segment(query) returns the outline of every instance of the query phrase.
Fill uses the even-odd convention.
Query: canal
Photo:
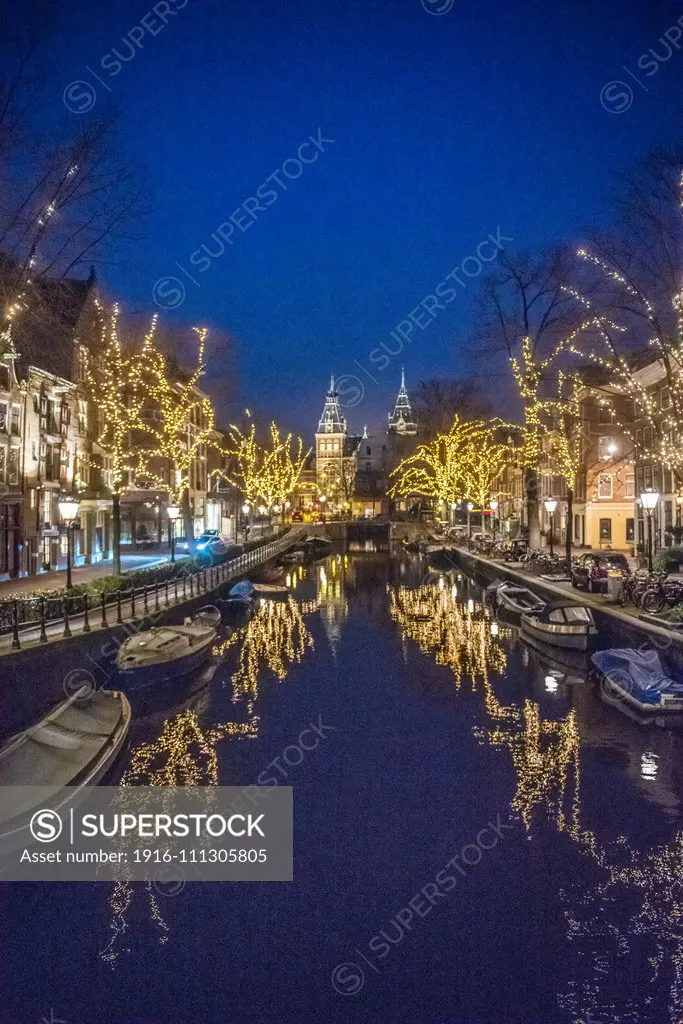
[[[73,1024],[305,1024],[322,1021],[332,1024],[572,1024],[679,1024],[683,1017],[683,832],[681,817],[681,737],[673,730],[642,728],[604,703],[580,670],[560,668],[524,645],[513,625],[496,620],[479,587],[459,574],[432,572],[415,556],[351,550],[298,570],[289,599],[264,603],[251,623],[221,641],[212,667],[182,691],[162,692],[138,709],[120,774],[129,784],[246,785],[269,776],[294,789],[294,881],[290,883],[3,885],[3,1019],[20,1022],[60,1020]]]

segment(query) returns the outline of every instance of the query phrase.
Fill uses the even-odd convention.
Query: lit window
[[[635,483],[634,474],[626,475],[625,484],[625,497],[635,497]]]
[[[612,499],[612,474],[600,474],[598,478],[598,497],[602,499]]]
[[[602,436],[599,438],[598,453],[600,459],[609,459],[613,457],[616,451],[616,446],[612,437]]]

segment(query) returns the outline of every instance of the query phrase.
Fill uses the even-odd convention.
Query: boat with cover
[[[495,590],[496,601],[507,610],[520,615],[524,613],[542,613],[546,607],[546,602],[527,588],[508,582],[502,582]]]
[[[522,633],[550,645],[583,651],[587,650],[597,635],[597,628],[590,609],[584,606],[573,604],[569,605],[551,605],[538,613],[524,613],[521,617],[521,625]]]
[[[600,679],[601,694],[606,701],[628,714],[645,724],[683,724],[683,682],[680,671],[673,670],[664,664],[656,650],[624,648],[596,652],[590,657]]]
[[[41,721],[10,739],[0,749],[0,849],[31,842],[28,827],[32,814],[41,807],[57,810],[66,804],[76,803],[85,787],[96,785],[112,767],[125,742],[131,722],[131,708],[126,696],[122,692],[84,686],[46,715]],[[30,789],[16,789],[12,787],[41,787],[32,793]]]
[[[163,680],[183,678],[209,659],[220,621],[220,612],[211,606],[211,610],[206,608],[199,611],[188,624],[155,627],[128,638],[118,651],[117,663],[118,671],[134,680],[136,684],[148,684]]]

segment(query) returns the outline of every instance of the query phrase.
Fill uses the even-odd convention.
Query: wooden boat
[[[289,551],[280,556],[279,561],[281,565],[295,565],[301,562],[304,557],[303,551],[297,550]]]
[[[253,585],[255,598],[265,597],[270,598],[287,596],[291,590],[285,585],[262,583],[256,583]]]
[[[591,658],[600,682],[600,691],[603,699],[641,724],[674,725],[683,725],[683,681],[676,672],[665,665],[656,650],[626,648],[622,649],[610,649],[594,653]]]
[[[274,565],[265,567],[260,573],[260,577],[263,583],[275,584],[280,582],[283,578],[284,573],[281,566]]]
[[[542,613],[546,607],[546,602],[527,588],[507,582],[503,582],[496,588],[495,593],[496,600],[501,606],[514,613],[520,615],[524,613]]]
[[[162,680],[183,678],[202,665],[210,656],[220,620],[220,612],[211,606],[200,611],[190,624],[160,626],[140,633],[127,639],[118,651],[117,664],[119,672],[134,679],[137,684],[150,684]]]
[[[590,609],[584,606],[573,605],[551,606],[538,613],[525,613],[521,615],[521,625],[522,633],[552,646],[562,647],[585,651],[597,635],[597,628]]]
[[[187,624],[191,624],[211,627],[217,629],[221,623],[221,611],[214,605],[208,605],[199,609]]]
[[[110,770],[123,746],[130,726],[131,710],[126,696],[119,691],[82,689],[59,705],[34,726],[11,738],[0,750],[0,848],[4,848],[9,839],[9,846],[28,844],[31,840],[28,828],[32,813],[44,807],[56,810],[68,803],[75,803],[84,787],[96,785]],[[28,788],[17,791],[8,787],[40,787],[34,794]]]

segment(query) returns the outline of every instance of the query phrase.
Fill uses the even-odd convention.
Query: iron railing
[[[10,619],[0,626],[0,650],[19,650],[26,643],[47,643],[50,638],[65,638],[149,617],[166,609],[209,593],[279,554],[294,544],[304,531],[300,528],[215,566],[182,572],[173,578],[137,587],[121,588],[96,598],[87,594],[70,595],[66,593],[54,598],[40,596],[29,599],[14,599],[11,603]]]

